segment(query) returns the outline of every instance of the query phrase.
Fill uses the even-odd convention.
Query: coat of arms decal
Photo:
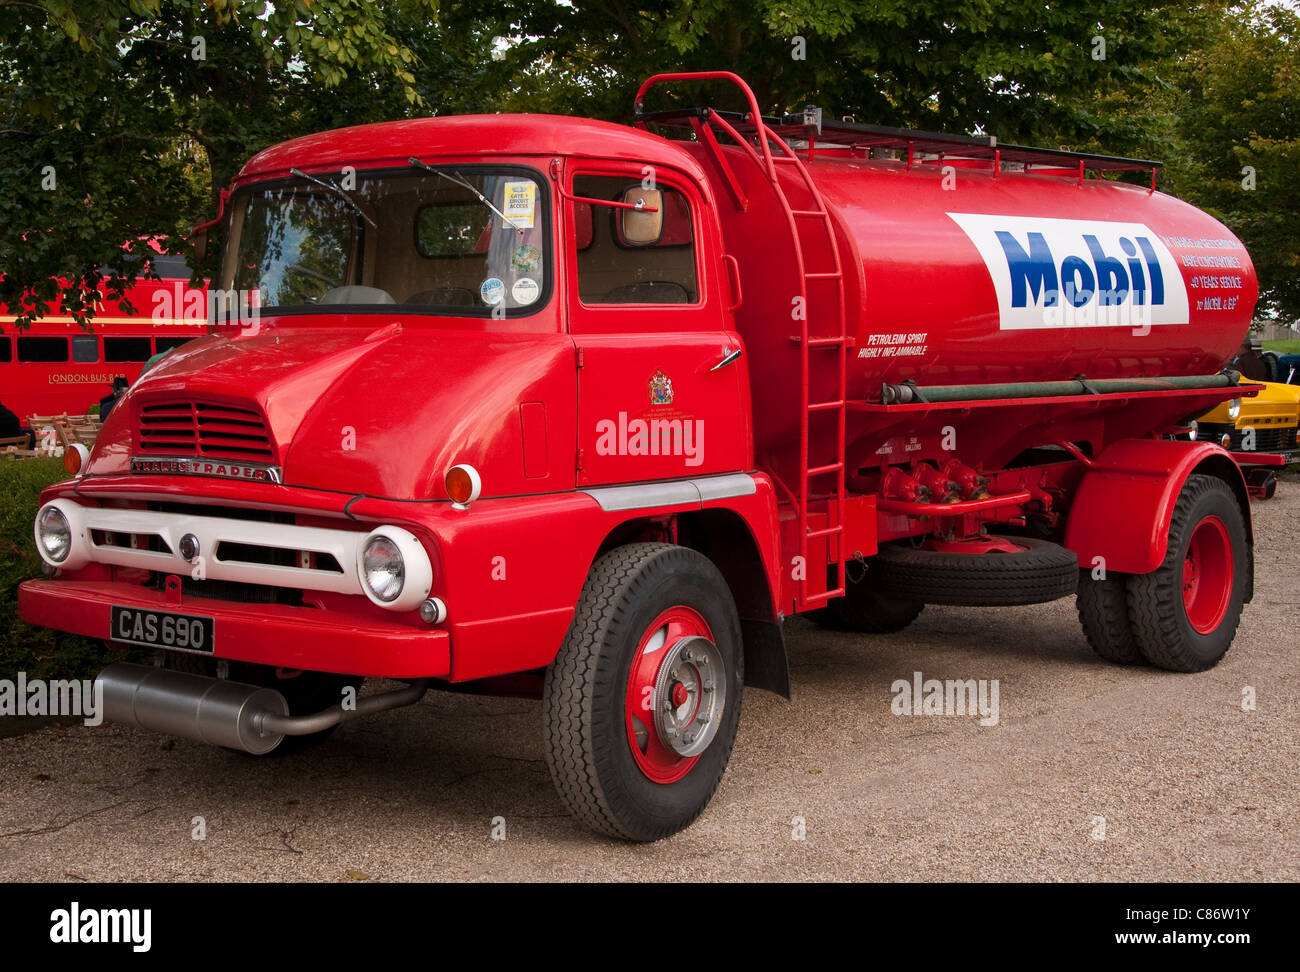
[[[665,405],[673,403],[674,395],[672,381],[660,370],[655,373],[649,381],[649,399],[651,405]]]

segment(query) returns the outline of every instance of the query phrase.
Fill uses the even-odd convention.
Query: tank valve
[[[886,498],[908,502],[930,502],[930,489],[916,478],[896,468],[891,468],[885,473],[882,483],[882,492]]]
[[[968,500],[978,500],[988,498],[991,494],[987,487],[990,481],[987,477],[982,476],[975,470],[957,460],[951,460],[943,467],[943,473],[946,478],[955,482],[960,490],[962,497]]]
[[[917,473],[917,477],[921,484],[929,490],[932,501],[944,504],[957,503],[961,498],[960,488],[957,482],[950,479],[946,473],[928,464],[921,464]]]

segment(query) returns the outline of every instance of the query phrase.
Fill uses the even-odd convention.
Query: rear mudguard
[[[1112,444],[1092,463],[1079,484],[1069,512],[1064,545],[1077,553],[1081,568],[1099,568],[1140,575],[1155,570],[1165,558],[1173,509],[1185,483],[1192,474],[1208,474],[1222,479],[1230,486],[1240,505],[1247,530],[1247,542],[1254,550],[1248,490],[1240,469],[1227,452],[1214,443],[1145,439],[1125,439]]]

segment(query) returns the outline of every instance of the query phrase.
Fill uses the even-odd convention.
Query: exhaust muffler
[[[417,681],[405,688],[358,699],[354,709],[344,710],[341,704],[310,715],[291,717],[285,697],[275,689],[154,667],[121,662],[108,665],[97,678],[103,689],[103,716],[107,720],[261,755],[276,749],[286,735],[308,735],[357,716],[417,702],[428,688],[428,680]]]

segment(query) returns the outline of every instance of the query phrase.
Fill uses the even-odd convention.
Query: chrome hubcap
[[[682,757],[694,757],[703,752],[717,734],[726,700],[725,670],[720,650],[708,638],[693,636],[680,639],[671,647],[660,665],[653,692],[655,729],[663,744]]]

